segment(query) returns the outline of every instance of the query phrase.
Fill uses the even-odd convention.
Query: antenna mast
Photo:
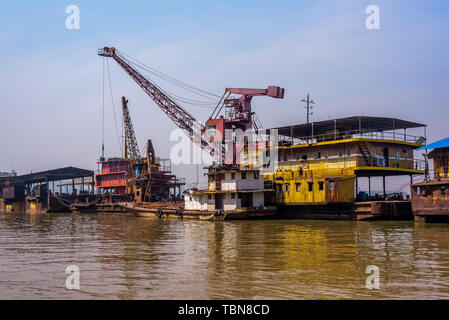
[[[308,92],[306,99],[302,99],[301,101],[306,103],[307,115],[307,124],[309,124],[309,116],[314,114],[313,113],[311,110],[313,109],[313,104],[315,104],[316,103],[312,100],[314,99],[310,99],[310,95]]]

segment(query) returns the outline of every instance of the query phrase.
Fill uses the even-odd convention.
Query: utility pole
[[[301,101],[306,103],[307,115],[307,124],[309,124],[309,116],[314,114],[313,113],[311,110],[313,109],[313,104],[315,104],[316,103],[312,100],[314,99],[310,99],[310,95],[308,92],[306,99],[302,99]]]

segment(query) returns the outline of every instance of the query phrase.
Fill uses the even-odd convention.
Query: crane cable
[[[107,65],[108,75],[109,81],[110,95],[112,106],[116,131],[120,153],[123,154],[123,147],[121,142],[119,130],[118,131],[117,119],[115,110],[115,106],[113,96],[112,88],[112,84],[110,72],[109,63],[107,59]]]
[[[164,79],[166,79],[178,84],[181,87],[187,87],[191,89],[211,96],[215,98],[221,98],[218,95],[211,93],[207,91],[193,86],[161,72],[156,69],[149,66],[131,57],[120,51],[118,53],[126,57],[134,62],[134,64],[140,65],[141,67],[151,73],[153,73]]]
[[[211,108],[215,108],[209,105],[213,103],[217,103],[218,99],[216,98],[221,98],[221,96],[216,95],[207,91],[200,89],[165,74],[131,57],[120,51],[119,54],[125,57],[128,63],[134,66],[144,70],[150,74],[158,77],[172,84],[192,93],[200,96],[212,102],[204,101],[199,101],[175,95],[175,94],[164,91],[164,93],[168,93],[169,97],[177,97],[172,100],[178,100],[183,102],[189,104],[200,107]],[[210,95],[206,96],[205,94]]]
[[[145,75],[146,79],[150,81],[156,88],[162,92],[171,99],[179,104],[181,104],[178,102],[180,102],[198,107],[210,109],[215,107],[210,105],[214,102],[199,101],[188,98],[182,97],[159,87],[159,86],[155,84],[155,80],[154,82],[151,77],[146,74]],[[129,61],[126,62],[130,65],[131,65],[135,67],[139,67],[139,66]]]
[[[174,100],[178,100],[185,103],[196,106],[203,107],[212,108],[214,108],[209,105],[216,103],[216,100],[205,101],[201,101],[190,99],[191,98],[182,97],[166,90],[161,89],[160,87],[154,84],[154,81],[152,81],[150,76],[146,75],[145,75],[147,79],[151,80],[154,86],[155,85],[160,90],[162,91]],[[201,94],[199,94],[191,90],[178,85],[168,80],[168,82],[172,84],[182,88],[195,94],[197,94],[205,98],[210,99],[210,98],[205,96]],[[131,65],[135,67],[141,67],[131,62],[127,62]],[[152,73],[150,74],[154,75],[156,74]]]
[[[103,64],[102,76],[103,74],[102,85],[102,158],[104,158],[104,146],[105,134],[104,136],[105,128],[104,123],[105,123],[104,119],[105,101],[105,57],[103,57],[102,66]]]

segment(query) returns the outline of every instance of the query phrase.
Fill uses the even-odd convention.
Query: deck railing
[[[382,131],[370,132],[363,130],[337,131],[333,131],[323,134],[306,136],[298,138],[293,138],[293,144],[308,144],[331,141],[347,139],[353,139],[360,138],[369,139],[390,140],[414,143],[421,145],[424,145],[426,141],[426,137],[406,134],[395,131]],[[287,136],[282,136],[285,138],[281,139],[280,145],[291,144],[292,142],[292,138]]]
[[[425,170],[425,161],[420,159],[409,159],[390,157],[387,158],[378,156],[372,156],[365,158],[362,156],[348,156],[346,157],[330,159],[323,158],[319,159],[301,160],[296,160],[282,161],[277,165],[284,169],[290,170],[302,165],[306,168],[315,169],[339,169],[361,167],[380,167],[416,170]]]
[[[249,190],[253,190],[264,189],[264,181],[263,179],[260,179],[256,180],[250,180],[228,181],[224,180],[219,183],[217,188],[217,184],[215,181],[211,182],[209,182],[206,189],[209,191],[228,191]]]
[[[98,174],[110,174],[123,172],[127,172],[129,169],[129,167],[127,166],[120,166],[122,167],[118,167],[104,168],[99,170],[95,170],[95,173]]]
[[[185,185],[186,181],[186,178],[176,178],[176,182],[179,183],[184,183]]]

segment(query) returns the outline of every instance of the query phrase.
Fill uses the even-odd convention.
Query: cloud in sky
[[[102,59],[96,55],[96,49],[104,45],[113,45],[131,56],[176,78],[220,95],[226,87],[265,87],[269,85],[279,85],[286,88],[286,99],[254,98],[254,107],[265,128],[304,122],[305,112],[300,101],[309,91],[317,102],[314,120],[362,114],[398,117],[429,124],[428,134],[431,141],[447,136],[448,62],[449,45],[447,39],[449,7],[444,1],[302,1],[244,1],[138,1],[119,4],[108,1],[78,1],[81,12],[81,30],[71,31],[65,29],[65,7],[71,3],[48,1],[40,2],[17,1],[6,4],[0,14],[2,39],[0,91],[2,98],[1,110],[2,118],[0,150],[0,170],[8,170],[12,164],[21,173],[68,165],[94,169],[101,148]],[[175,126],[113,61],[110,61],[114,99],[118,113],[122,94],[127,97],[137,137],[142,148],[147,138],[152,138],[158,156],[168,157],[170,150],[169,135]],[[118,155],[119,151],[109,98],[106,94],[106,156]],[[380,5],[381,30],[370,31],[365,28],[365,7],[371,4]],[[212,110],[185,105],[198,120],[206,120]],[[173,167],[177,174],[195,181],[196,175],[192,167]],[[169,84],[158,82],[161,87]]]

